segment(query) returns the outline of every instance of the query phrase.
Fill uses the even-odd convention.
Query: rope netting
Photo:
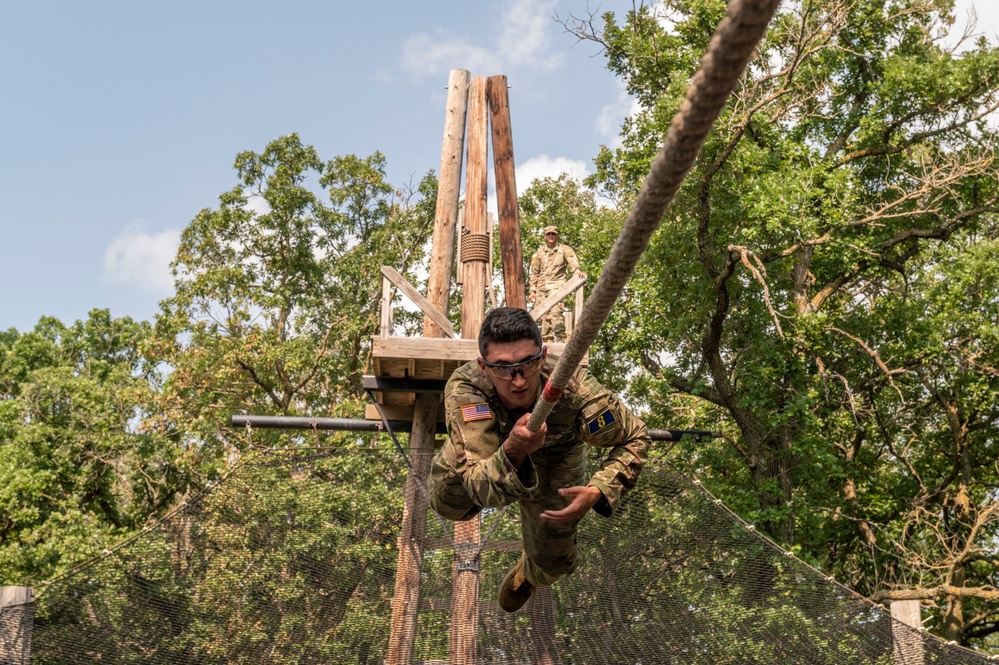
[[[234,469],[229,476],[138,537],[39,590],[35,605],[30,663],[382,663],[387,661],[404,484],[409,469],[398,455],[374,449],[317,449],[258,453]],[[551,646],[546,661],[566,664],[703,663],[985,663],[988,659],[899,624],[889,614],[777,548],[746,525],[695,483],[671,473],[663,462],[651,462],[617,514],[609,520],[588,514],[578,535],[585,559],[576,573],[558,581],[544,601],[550,603]],[[481,579],[475,662],[503,664],[535,663],[538,602],[508,615],[495,602],[497,586],[519,557],[519,512],[486,510],[482,530],[493,534],[480,556]],[[420,602],[410,663],[448,663],[453,555],[439,524],[429,519],[420,582]]]

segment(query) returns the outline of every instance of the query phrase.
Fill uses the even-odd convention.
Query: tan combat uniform
[[[537,296],[536,303],[540,303],[565,283],[569,275],[580,269],[580,265],[573,249],[567,245],[557,243],[555,247],[549,248],[546,244],[541,246],[531,258],[529,288],[531,293]],[[565,341],[564,305],[561,301],[547,313],[539,322],[544,342]]]
[[[546,421],[548,427],[544,446],[526,458],[518,471],[501,448],[516,422],[526,412],[506,410],[491,383],[474,361],[457,368],[445,387],[445,415],[449,438],[433,460],[430,482],[431,507],[450,520],[469,520],[483,508],[499,507],[519,501],[523,522],[523,548],[526,555],[525,576],[534,585],[548,585],[577,568],[579,554],[576,539],[577,522],[553,523],[540,518],[541,511],[565,509],[570,500],[557,494],[558,489],[581,485],[597,486],[604,495],[593,508],[602,516],[611,516],[625,492],[634,486],[650,443],[645,424],[583,368],[578,368]],[[585,443],[610,450],[600,469],[587,480]],[[549,363],[542,371],[542,387],[553,368]]]

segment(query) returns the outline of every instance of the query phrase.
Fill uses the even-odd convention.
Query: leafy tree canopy
[[[999,50],[984,40],[949,48],[940,41],[953,21],[950,1],[822,0],[784,4],[661,226],[605,332],[614,335],[609,346],[631,359],[632,388],[664,419],[681,415],[727,431],[716,445],[682,444],[677,448],[689,470],[711,482],[729,503],[761,524],[775,538],[844,577],[860,592],[897,598],[914,591],[941,615],[941,633],[966,645],[999,629],[994,601],[997,468],[982,461],[994,454],[996,375],[991,342],[993,291],[985,285],[992,272],[999,190],[994,123],[999,102]],[[726,5],[720,0],[669,0],[625,13],[570,19],[565,25],[580,38],[598,43],[641,109],[624,123],[621,147],[601,149],[590,185],[626,209],[636,194]]]

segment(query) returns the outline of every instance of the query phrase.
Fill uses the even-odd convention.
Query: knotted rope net
[[[359,443],[338,448],[267,451],[249,458],[224,479],[136,538],[37,591],[30,663],[184,664],[188,665],[298,663],[372,664],[394,661],[388,649],[403,493],[408,467],[386,444],[375,450]],[[506,512],[489,547],[481,555],[481,592],[477,622],[476,662],[510,665],[540,662],[571,664],[699,663],[843,664],[987,663],[987,658],[896,623],[884,608],[874,605],[786,553],[743,523],[697,484],[671,473],[662,461],[651,461],[615,516],[607,520],[591,514],[582,521],[579,540],[585,558],[576,572],[552,586],[549,632],[542,637],[533,602],[513,615],[503,612],[495,601],[499,582],[519,557],[519,515]],[[453,553],[435,521],[429,520],[420,580],[418,617],[410,663],[448,663]],[[546,642],[546,660],[538,660],[538,643]]]

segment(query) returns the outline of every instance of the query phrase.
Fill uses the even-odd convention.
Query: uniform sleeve
[[[533,464],[529,458],[525,459],[518,470],[509,459],[503,449],[496,423],[495,415],[481,393],[457,390],[445,396],[446,421],[449,437],[446,454],[452,472],[460,477],[462,485],[474,504],[483,508],[504,506],[526,497],[536,488],[538,480]]]
[[[565,259],[569,268],[569,272],[574,274],[576,271],[580,270],[580,264],[574,250],[565,244],[564,249],[564,253]]]
[[[585,402],[581,411],[581,438],[590,445],[610,449],[600,468],[587,483],[601,490],[603,498],[594,506],[594,510],[603,516],[610,516],[617,508],[623,495],[634,486],[647,456],[647,450],[650,442],[646,425],[638,419],[615,395],[593,382],[600,389]]]
[[[532,256],[530,264],[529,288],[531,292],[536,292],[539,287],[541,269],[539,253],[536,251]]]

